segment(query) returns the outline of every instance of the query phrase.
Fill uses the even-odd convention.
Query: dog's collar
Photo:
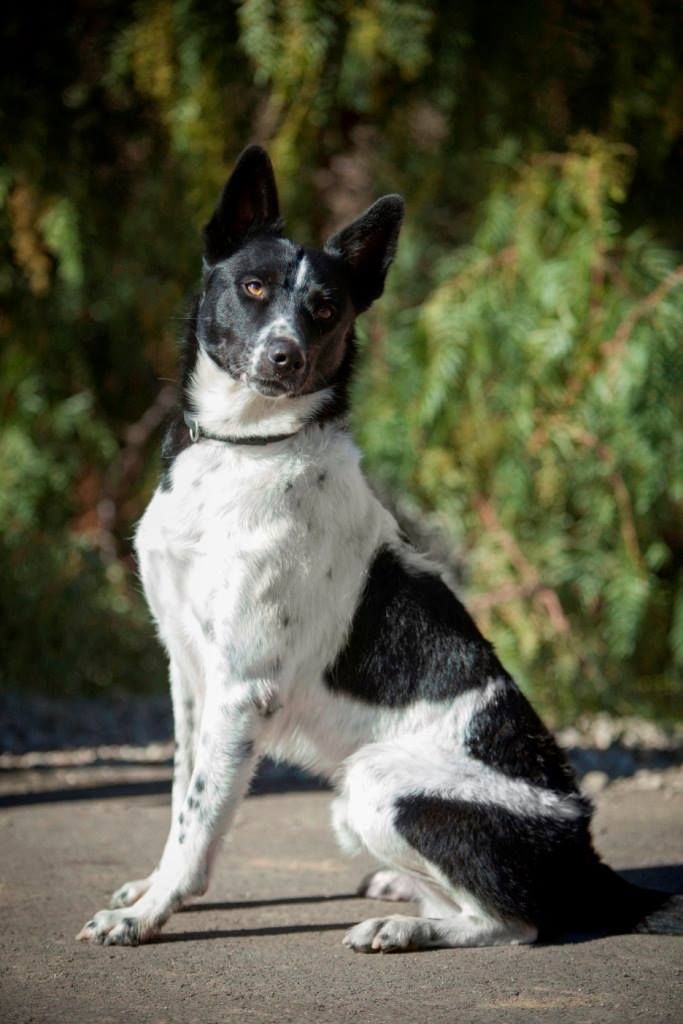
[[[259,436],[248,435],[242,436],[230,436],[218,435],[205,431],[200,425],[196,417],[191,416],[187,411],[183,411],[183,419],[188,429],[191,442],[196,443],[202,438],[230,444],[240,445],[263,446],[279,442],[295,436],[299,430],[290,433],[273,435]]]

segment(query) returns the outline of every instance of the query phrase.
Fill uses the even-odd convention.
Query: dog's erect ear
[[[386,275],[394,256],[404,212],[403,198],[395,193],[380,198],[358,218],[327,241],[324,251],[341,257],[350,273],[353,302],[358,312],[365,310],[382,294]]]
[[[266,151],[259,146],[253,145],[246,148],[239,157],[232,173],[224,187],[215,212],[203,230],[206,262],[211,265],[231,255],[248,235],[264,230],[276,234],[281,230],[277,190],[272,165]]]

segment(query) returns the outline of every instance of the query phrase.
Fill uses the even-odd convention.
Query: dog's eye
[[[252,279],[243,283],[243,290],[251,297],[257,299],[261,299],[265,297],[265,286],[259,279]]]
[[[334,316],[335,310],[333,306],[328,304],[323,304],[315,309],[314,315],[316,319],[323,320],[329,320]]]

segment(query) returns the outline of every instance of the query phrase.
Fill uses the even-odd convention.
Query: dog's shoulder
[[[374,704],[401,707],[420,699],[435,701],[447,700],[505,674],[492,647],[482,636],[463,605],[441,576],[440,569],[415,552],[396,532],[393,540],[386,539],[375,550],[366,571],[366,579],[345,644],[327,670],[325,680],[328,687]]]

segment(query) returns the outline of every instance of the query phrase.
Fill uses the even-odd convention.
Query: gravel
[[[165,697],[135,697],[125,694],[94,699],[76,698],[49,698],[11,693],[0,696],[0,787],[5,788],[11,774],[30,775],[52,768],[79,768],[123,765],[168,766],[172,757],[172,717],[169,699]],[[605,713],[579,719],[576,724],[557,733],[558,740],[567,753],[585,792],[594,796],[615,780],[629,779],[639,789],[683,788],[683,723],[665,728],[650,721],[634,717],[615,718]],[[260,776],[272,779],[303,779],[302,774],[267,763]],[[9,789],[15,790],[19,779],[15,778]]]
[[[90,699],[82,698],[52,698],[9,693],[0,697],[0,752],[13,755],[107,745],[130,744],[140,747],[170,740],[173,734],[173,722],[170,702],[167,696],[153,697],[133,697],[127,694]]]

